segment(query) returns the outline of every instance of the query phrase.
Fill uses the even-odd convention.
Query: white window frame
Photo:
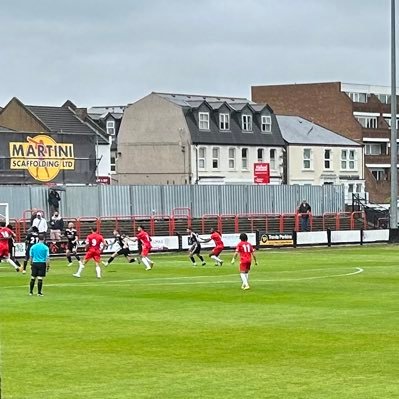
[[[362,127],[370,129],[377,129],[378,127],[378,117],[376,116],[355,116],[355,117]]]
[[[346,94],[350,97],[353,102],[362,103],[367,103],[368,95],[367,93],[353,92],[347,92]]]
[[[116,167],[117,153],[115,151],[111,151],[110,158],[110,169],[111,173],[115,173],[116,171]]]
[[[243,114],[242,117],[242,131],[245,132],[252,132],[253,130],[253,119],[252,115],[247,114]]]
[[[271,133],[272,123],[272,121],[271,116],[267,115],[262,115],[261,118],[261,132],[266,133]]]
[[[269,155],[270,169],[272,170],[276,170],[276,160],[277,150],[272,148],[271,150],[270,148]]]
[[[224,131],[230,131],[230,114],[228,113],[220,113],[219,116],[219,130]]]
[[[235,170],[236,168],[236,148],[232,147],[228,148],[228,168],[231,170]],[[231,153],[232,151],[232,155]]]
[[[377,181],[382,181],[386,180],[386,174],[384,169],[380,168],[375,168],[377,169],[370,169],[371,172],[374,177]]]
[[[199,112],[198,115],[198,124],[199,130],[208,131],[210,130],[210,117],[209,112]]]
[[[367,143],[366,145],[365,143],[365,147],[364,151],[365,155],[381,155],[383,154],[381,144],[377,143]]]
[[[378,94],[377,96],[380,102],[384,104],[391,104],[391,95],[387,94]]]
[[[303,148],[303,161],[302,166],[303,164],[303,170],[313,170],[313,152],[311,148]]]
[[[323,166],[324,170],[331,170],[332,168],[332,149],[328,148],[325,148],[324,151],[323,157],[324,161],[323,162]],[[327,151],[329,155],[330,156],[326,157],[327,153]],[[326,166],[327,164],[328,162],[328,166]]]
[[[248,162],[249,148],[243,147],[245,148],[241,148],[241,169],[244,170],[248,170]],[[244,151],[246,152],[246,156],[244,158]]]
[[[199,147],[198,150],[198,169],[201,170],[206,170],[206,158],[207,148],[205,147]]]
[[[107,120],[106,123],[106,131],[108,135],[114,136],[116,132],[115,129],[115,121],[113,120]]]
[[[257,148],[257,162],[263,163],[264,161],[265,163],[265,149],[263,148]],[[261,152],[261,156],[259,156],[259,152]]]
[[[340,166],[341,164],[341,170],[346,171],[353,171],[357,170],[357,155],[355,150],[353,149],[342,149],[341,152],[341,161]]]
[[[220,168],[220,147],[212,147],[212,170],[219,170]],[[216,161],[216,166],[215,166],[214,162],[215,163]]]

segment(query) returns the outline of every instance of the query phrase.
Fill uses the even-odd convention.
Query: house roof
[[[3,132],[14,132],[15,130],[5,127],[0,125],[0,131]]]
[[[301,117],[295,116],[290,116],[276,115],[277,119],[283,139],[289,144],[321,145],[340,146],[361,146],[360,144],[321,126]]]
[[[99,144],[108,144],[108,139],[106,133],[101,131],[102,129],[93,122],[89,121],[89,123],[79,118],[73,110],[66,106],[61,107],[49,106],[39,106],[27,105],[26,108],[44,124],[49,130],[66,134],[72,134],[93,135],[93,133],[97,134],[99,140]]]

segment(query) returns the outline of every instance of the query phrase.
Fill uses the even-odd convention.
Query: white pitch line
[[[232,280],[210,281],[178,281],[172,282],[172,281],[165,283],[165,280],[176,280],[199,279],[221,277],[237,277],[238,273],[234,274],[219,276],[194,276],[174,277],[156,278],[148,280],[141,278],[137,279],[117,280],[112,280],[110,281],[104,280],[92,282],[70,283],[62,283],[46,284],[46,287],[58,287],[97,286],[102,285],[123,286],[127,283],[135,282],[136,284],[144,281],[146,286],[184,285],[217,284],[237,283],[237,279]],[[260,279],[252,278],[251,281],[258,282],[273,282],[296,281],[300,281],[341,277],[350,276],[362,273],[365,270],[356,266],[356,271],[348,273],[319,276],[315,276],[294,278],[270,279]],[[22,286],[12,286],[0,287],[3,288],[17,288],[26,287],[26,283]],[[313,271],[322,270],[324,269],[305,269],[305,271]],[[158,281],[160,282],[153,282]]]

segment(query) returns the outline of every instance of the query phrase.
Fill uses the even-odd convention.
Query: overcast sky
[[[250,97],[250,85],[330,81],[390,85],[390,0],[111,0],[71,0],[67,1],[45,0],[2,0],[0,8],[0,106],[4,106],[14,95],[26,104],[45,105],[61,105],[68,98],[79,106],[112,105],[131,103],[153,91]]]

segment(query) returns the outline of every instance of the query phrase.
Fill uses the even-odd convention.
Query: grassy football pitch
[[[93,263],[87,266],[79,280],[71,276],[77,267],[67,267],[65,259],[54,259],[44,287],[44,297],[28,296],[29,276],[15,273],[8,264],[0,263],[1,399],[20,399],[225,398],[366,399],[399,397],[399,251],[397,246],[377,246],[261,251],[257,252],[259,263],[251,273],[251,290],[242,291],[236,264],[230,265],[232,252],[223,252],[224,265],[219,269],[208,260],[207,266],[192,267],[184,254],[152,255],[157,265],[147,273],[141,265],[129,265],[121,257],[103,271],[103,279],[96,280]]]

